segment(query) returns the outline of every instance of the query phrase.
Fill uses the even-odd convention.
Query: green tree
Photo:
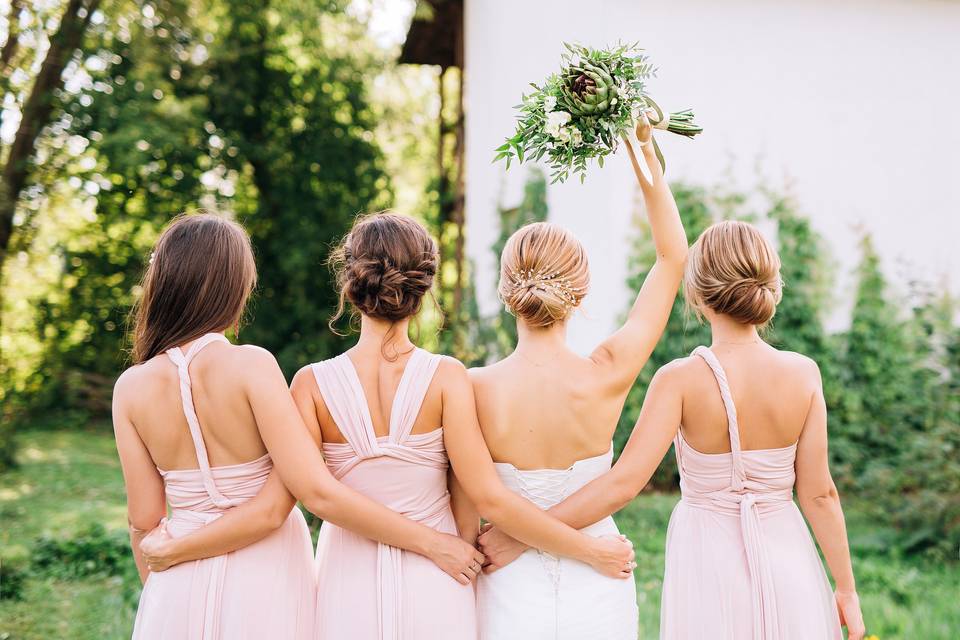
[[[777,249],[781,260],[781,275],[784,295],[777,309],[775,317],[765,338],[775,346],[807,355],[822,365],[828,361],[828,346],[822,321],[829,295],[829,272],[826,258],[827,254],[822,238],[812,228],[809,219],[798,213],[795,203],[787,197],[774,193],[769,193],[771,204],[766,216],[776,224]]]
[[[8,97],[19,113],[19,121],[13,141],[7,149],[3,149],[4,162],[0,170],[0,275],[15,231],[15,216],[20,199],[31,182],[33,164],[42,130],[60,117],[56,95],[64,85],[64,71],[76,52],[82,47],[85,33],[100,4],[99,0],[68,0],[57,17],[44,15],[43,8],[28,7],[23,1],[12,0],[9,7],[5,42],[0,52],[0,88],[6,105]],[[22,46],[20,24],[24,14],[32,27],[29,47]],[[54,31],[48,35],[45,26],[48,21],[56,25]],[[17,73],[29,80],[19,86],[15,80]]]
[[[340,45],[363,38],[362,30],[344,15],[342,2],[304,6],[297,3],[252,1],[232,2],[221,19],[222,36],[217,40],[210,69],[209,95],[211,119],[236,156],[226,160],[227,167],[248,175],[256,191],[256,209],[240,216],[250,231],[258,254],[261,278],[249,328],[243,330],[244,339],[271,349],[288,375],[305,363],[332,355],[343,345],[326,324],[337,299],[325,262],[333,242],[345,233],[356,214],[389,204],[388,182],[382,168],[382,157],[371,136],[374,124],[364,79],[364,61],[346,53],[357,48],[339,47],[331,32],[334,24],[340,29]]]
[[[891,457],[872,456],[866,464],[867,471],[858,490],[879,519],[884,517],[897,531],[897,544],[909,552],[924,551],[940,559],[956,559],[960,544],[960,397],[960,331],[955,325],[957,305],[947,293],[933,296],[928,295],[916,306],[907,322],[908,338],[907,350],[911,357],[911,367],[904,381],[908,386],[900,408],[902,418],[895,433],[895,448]]]
[[[873,460],[891,460],[903,442],[905,422],[903,410],[910,397],[912,387],[911,374],[914,363],[907,327],[897,307],[888,298],[888,287],[871,237],[865,233],[861,241],[861,259],[857,269],[858,282],[849,330],[843,335],[837,382],[845,390],[837,399],[836,406],[831,407],[834,419],[833,459],[841,478],[864,481],[864,475]]]
[[[13,462],[13,421],[24,403],[10,393],[18,383],[14,379],[16,366],[8,364],[9,356],[5,353],[4,316],[9,307],[5,299],[5,267],[11,254],[29,245],[29,235],[21,232],[34,228],[37,203],[44,188],[37,180],[38,157],[49,152],[49,135],[45,133],[51,125],[62,122],[63,116],[58,97],[63,90],[70,65],[84,48],[86,32],[98,10],[100,0],[71,0],[53,5],[10,0],[8,7],[3,44],[0,48],[0,98],[3,102],[0,124],[9,112],[18,117],[13,140],[9,145],[0,145],[0,469]]]
[[[177,214],[196,207],[205,191],[200,178],[212,159],[204,129],[203,101],[178,95],[179,53],[193,45],[190,33],[181,28],[183,12],[170,5],[168,13],[132,11],[111,16],[111,22],[100,33],[100,65],[87,65],[104,71],[95,74],[89,88],[73,97],[66,105],[72,123],[65,133],[89,141],[86,161],[67,168],[89,193],[95,193],[95,210],[89,221],[73,230],[62,241],[62,271],[57,293],[41,305],[40,328],[50,341],[44,370],[54,378],[48,388],[49,400],[63,406],[82,406],[98,414],[107,410],[113,379],[126,360],[126,318],[135,295],[139,277],[160,227]]]
[[[49,346],[42,370],[48,381],[33,399],[34,407],[82,407],[98,414],[108,410],[111,383],[126,359],[125,320],[137,290],[138,279],[159,229],[178,213],[204,207],[238,217],[250,227],[261,273],[260,286],[243,339],[273,349],[288,372],[313,358],[328,356],[339,340],[325,327],[335,299],[325,261],[330,245],[343,234],[356,214],[385,201],[386,178],[379,168],[380,155],[372,140],[361,64],[369,60],[334,56],[314,43],[349,35],[357,42],[359,26],[332,2],[313,12],[281,1],[273,5],[231,2],[229,19],[218,19],[226,5],[214,5],[202,15],[173,3],[109,16],[98,33],[98,63],[91,63],[91,82],[65,103],[70,125],[62,135],[88,141],[84,155],[63,168],[95,199],[94,216],[65,235],[60,245],[62,270],[57,289],[40,302],[38,330]]]

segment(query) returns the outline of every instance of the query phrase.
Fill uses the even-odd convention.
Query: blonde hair
[[[502,254],[498,294],[508,310],[531,326],[544,328],[566,320],[586,294],[589,284],[589,268],[586,254],[579,240],[567,230],[555,224],[539,222],[524,226],[509,237]]]
[[[782,296],[782,284],[780,276],[780,258],[774,249],[754,225],[739,221],[724,221],[712,225],[704,231],[690,249],[684,280],[684,294],[688,304],[698,312],[708,308],[717,313],[727,315],[744,324],[764,326],[772,319]]]

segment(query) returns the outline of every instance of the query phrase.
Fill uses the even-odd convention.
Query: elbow
[[[477,511],[483,519],[495,523],[499,523],[504,520],[505,510],[505,500],[498,496],[498,492],[493,490],[485,490],[475,495],[471,495],[470,497],[474,504]]]
[[[286,507],[288,506],[285,501],[284,504],[273,505],[262,514],[262,520],[266,529],[272,532],[282,527],[289,517],[292,509]]]
[[[821,490],[809,492],[804,492],[798,491],[798,501],[804,510],[816,510],[832,508],[839,504],[839,494],[835,486],[832,482],[829,486]]]
[[[165,515],[164,513],[128,511],[128,525],[129,531],[133,534],[145,534],[157,527]]]
[[[310,513],[323,520],[337,521],[336,505],[336,501],[330,493],[318,487],[316,487],[298,497],[303,505]]]
[[[672,272],[682,276],[684,270],[686,265],[688,254],[688,248],[685,241],[681,242],[658,255],[658,261],[664,268],[668,269]]]

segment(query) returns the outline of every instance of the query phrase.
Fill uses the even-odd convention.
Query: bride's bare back
[[[588,357],[578,355],[565,346],[566,322],[586,294],[589,286],[589,271],[586,254],[576,237],[560,227],[543,222],[525,226],[508,239],[501,258],[500,297],[517,318],[519,340],[515,351],[502,361],[472,371],[481,428],[494,459],[522,469],[565,469],[577,461],[607,453],[628,392],[665,327],[683,271],[688,246],[679,214],[651,145],[643,146],[643,159],[653,177],[652,184],[643,178],[631,144],[626,144],[642,191],[658,256],[623,326],[599,345]],[[637,130],[638,139],[649,140],[649,130]]]
[[[564,349],[546,364],[535,363],[516,353],[493,365],[472,371],[480,422],[486,442],[495,461],[511,463],[519,469],[553,468],[562,470],[580,459],[607,453],[626,395],[621,385],[612,385],[602,366],[591,360]]]

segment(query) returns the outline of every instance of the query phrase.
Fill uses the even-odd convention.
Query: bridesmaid
[[[284,482],[318,515],[397,545],[403,545],[428,555],[452,575],[461,575],[482,558],[468,543],[411,521],[333,480],[304,426],[273,357],[261,348],[230,346],[222,332],[237,325],[255,281],[255,266],[248,238],[240,226],[211,214],[177,218],[161,235],[143,280],[143,297],[135,313],[134,364],[116,382],[113,402],[114,428],[127,492],[131,539],[135,560],[144,585],[133,633],[133,638],[315,638],[315,584],[311,563],[311,544],[306,524]],[[214,544],[205,546],[204,560],[182,564],[165,573],[152,573],[140,546],[145,533],[163,523],[156,541],[184,539],[235,509],[243,509],[257,529],[226,528]],[[283,468],[282,479],[272,464]]]
[[[771,640],[841,638],[841,624],[847,625],[850,640],[861,640],[864,631],[839,498],[828,467],[826,408],[817,364],[803,355],[774,349],[760,338],[758,331],[771,320],[781,296],[780,261],[774,249],[752,225],[728,220],[709,227],[692,247],[683,290],[690,305],[711,323],[712,347],[698,347],[690,357],[674,361],[659,370],[650,384],[639,419],[624,452],[611,472],[599,478],[550,511],[552,515],[573,526],[581,526],[622,508],[643,488],[673,440],[680,472],[682,499],[673,512],[668,531],[661,615],[661,638],[672,640],[703,638]],[[833,595],[804,519],[792,498],[794,491],[837,584]],[[507,562],[516,551],[508,545],[484,547],[496,563]]]
[[[504,487],[498,478],[478,426],[472,387],[461,362],[418,349],[408,338],[409,325],[432,286],[438,265],[437,246],[424,227],[410,217],[386,213],[367,216],[357,222],[336,253],[342,310],[348,301],[361,318],[358,344],[336,358],[304,367],[292,382],[293,395],[334,476],[352,488],[437,531],[474,540],[479,523],[477,511],[516,537],[560,555],[574,557],[611,576],[628,577],[633,555],[630,545],[618,537],[589,537],[564,526]],[[325,521],[318,542],[316,566],[319,586],[317,637],[324,640],[383,639],[411,640],[474,639],[477,634],[474,590],[469,584],[482,568],[482,556],[462,573],[459,586],[419,555],[399,551],[402,545],[348,525]],[[257,497],[197,534],[213,537],[213,529],[255,532],[260,525],[247,519],[245,509],[256,509]],[[447,477],[451,465],[457,478]]]

